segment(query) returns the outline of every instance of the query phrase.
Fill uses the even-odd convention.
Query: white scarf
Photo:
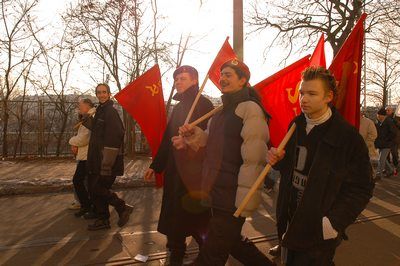
[[[332,115],[331,107],[330,109],[329,106],[327,110],[321,117],[314,119],[312,119],[305,115],[306,121],[307,122],[306,129],[307,135],[308,135],[310,131],[311,131],[313,127],[321,124],[327,121]]]

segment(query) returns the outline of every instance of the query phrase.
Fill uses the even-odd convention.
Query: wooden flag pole
[[[239,217],[242,212],[247,205],[249,201],[255,193],[260,186],[264,180],[266,175],[267,175],[270,170],[272,166],[268,163],[261,173],[260,174],[255,182],[252,186],[250,190],[247,194],[234,214],[235,217]],[[278,149],[278,153],[279,153],[283,150],[294,131],[296,127],[296,126],[295,122],[290,128],[286,134],[284,138],[279,145],[277,149]]]
[[[79,122],[78,123],[74,125],[73,129],[76,130],[81,126],[83,122],[81,121]]]
[[[212,110],[206,114],[189,124],[189,125],[193,127],[197,125],[205,120],[209,118],[218,112],[222,110],[223,106],[222,105]]]
[[[195,99],[193,103],[186,119],[185,120],[184,124],[188,124],[193,114],[195,108],[202,93],[207,82],[209,78],[209,74],[207,74],[203,82]]]

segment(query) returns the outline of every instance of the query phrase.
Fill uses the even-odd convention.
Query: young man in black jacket
[[[271,148],[267,154],[267,160],[277,169],[281,171],[281,178],[276,212],[278,235],[281,241],[282,251],[282,260],[288,265],[333,265],[335,250],[343,238],[346,238],[345,231],[348,226],[352,224],[365,207],[372,195],[374,184],[372,178],[372,168],[370,164],[367,147],[357,130],[345,121],[335,108],[330,107],[336,93],[336,81],[329,71],[323,68],[310,67],[303,72],[300,90],[300,105],[303,113],[295,118],[296,129],[287,146],[285,152],[278,153],[276,148]]]
[[[205,208],[200,205],[201,192],[201,172],[203,159],[201,155],[193,157],[187,155],[185,151],[179,151],[173,148],[172,141],[178,134],[178,128],[183,125],[194,101],[199,91],[198,80],[198,72],[194,67],[186,65],[178,68],[173,72],[174,84],[177,91],[173,98],[177,103],[174,107],[157,154],[145,176],[146,181],[154,178],[154,174],[164,172],[164,188],[160,216],[158,226],[158,231],[167,236],[167,247],[169,250],[168,265],[182,265],[186,249],[186,237],[192,236],[201,247],[207,232],[207,227],[210,215],[209,209]],[[213,109],[213,105],[209,99],[201,95],[189,123],[204,115]],[[207,120],[198,125],[202,128],[206,128]]]
[[[115,180],[117,175],[123,175],[124,171],[123,153],[124,135],[124,127],[120,117],[117,111],[113,106],[113,102],[110,98],[111,94],[108,84],[99,84],[96,88],[96,95],[100,104],[96,109],[96,113],[94,118],[87,121],[85,123],[91,124],[91,135],[89,143],[87,163],[88,175],[89,192],[99,218],[92,224],[88,225],[88,230],[98,230],[110,228],[109,218],[110,216],[109,209],[109,205],[113,205],[119,216],[118,226],[122,227],[127,223],[132,212],[133,207],[128,205],[113,192],[110,189]]]

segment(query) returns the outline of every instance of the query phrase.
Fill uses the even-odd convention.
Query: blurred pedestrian
[[[396,136],[396,130],[392,120],[389,118],[387,116],[385,108],[381,108],[377,114],[377,121],[376,126],[378,135],[375,141],[375,147],[379,149],[379,160],[376,175],[375,177],[378,179],[383,177],[390,176],[397,173],[397,172],[387,159],[392,148],[394,144]]]
[[[387,117],[392,121],[395,127],[396,135],[390,152],[395,171],[394,175],[397,175],[399,164],[399,155],[398,151],[400,142],[400,124],[398,120],[396,118],[394,110],[392,107],[387,107],[386,110]]]
[[[374,143],[377,137],[377,130],[375,125],[373,121],[365,116],[366,115],[362,114],[360,116],[360,121],[359,132],[360,134],[363,138],[368,148],[370,159],[375,159],[378,157],[378,153],[375,147]]]

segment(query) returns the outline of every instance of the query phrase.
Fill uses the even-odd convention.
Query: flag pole
[[[261,173],[260,174],[241,203],[234,214],[235,217],[239,217],[250,200],[260,186],[264,180],[266,175],[267,175],[270,170],[272,166],[268,163]],[[297,126],[294,122],[279,145],[277,149],[279,154],[284,148],[291,137],[296,127]]]
[[[203,82],[195,99],[187,116],[185,120],[184,124],[188,124],[193,114],[195,108],[202,93],[207,82],[209,78],[209,74],[207,74]]]
[[[193,127],[197,125],[205,120],[209,118],[218,112],[222,110],[223,106],[222,105],[212,110],[206,114],[189,124],[189,125]]]

